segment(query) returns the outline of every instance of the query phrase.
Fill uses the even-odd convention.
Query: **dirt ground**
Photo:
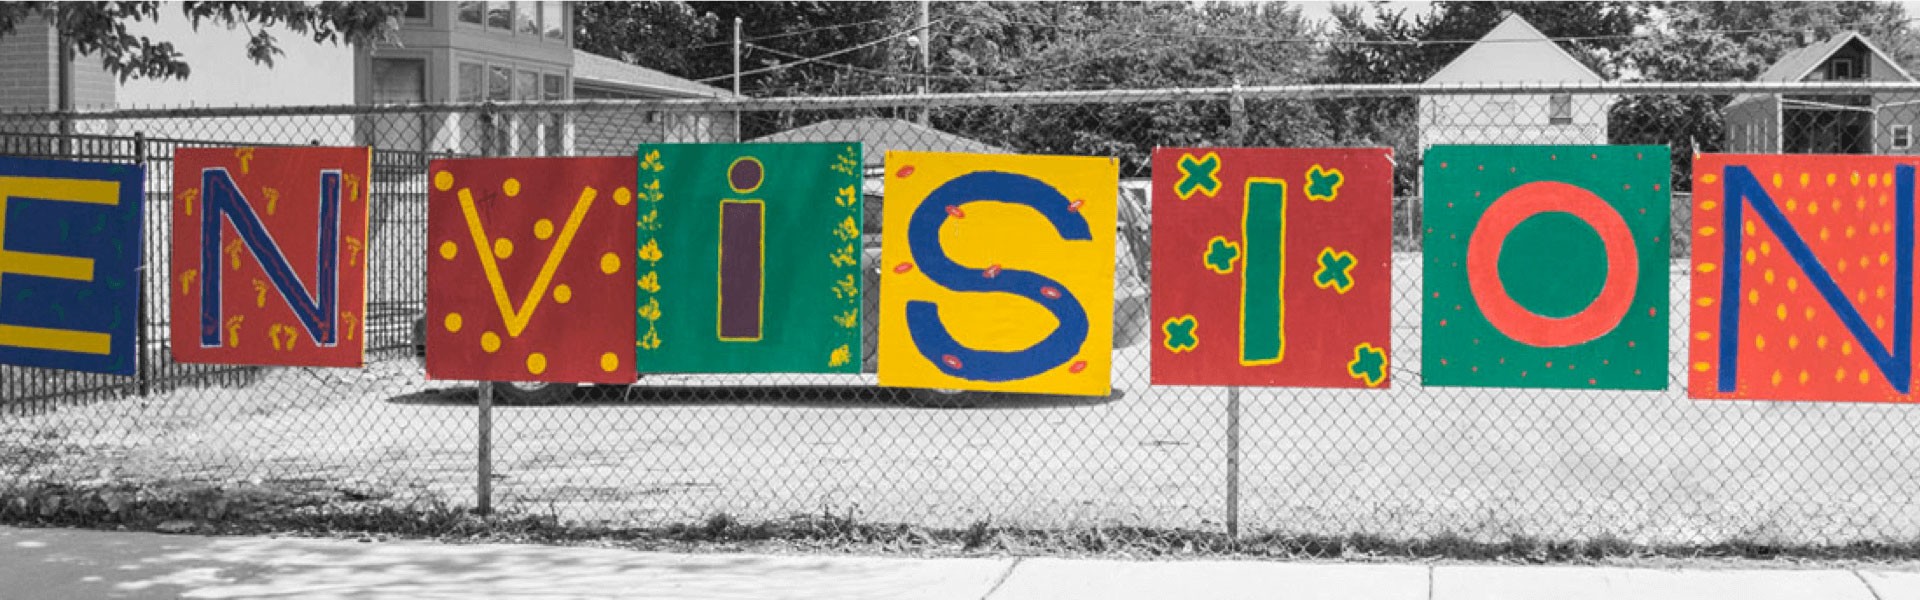
[[[1606,535],[1646,544],[1697,544],[1733,540],[1808,544],[1901,540],[1920,535],[1920,480],[1911,466],[1920,455],[1920,413],[1907,406],[1690,401],[1678,381],[1666,392],[1566,392],[1420,388],[1417,255],[1398,256],[1392,391],[1244,390],[1240,445],[1243,531],[1330,535],[1359,533],[1415,538],[1447,533],[1486,538],[1584,539]],[[747,521],[826,511],[872,521],[956,528],[984,520],[997,525],[1072,528],[1121,525],[1219,530],[1225,517],[1228,439],[1226,390],[1147,386],[1146,349],[1139,344],[1116,352],[1113,399],[995,398],[969,409],[928,409],[860,398],[848,385],[871,385],[871,377],[654,378],[648,387],[583,393],[566,406],[497,406],[493,426],[497,505],[572,520],[649,524],[697,520],[721,511]],[[464,504],[473,502],[476,420],[471,385],[426,381],[413,358],[379,360],[363,371],[276,369],[243,389],[186,389],[150,398],[95,403],[0,422],[0,487],[14,481],[256,481],[357,489],[377,488]],[[718,397],[700,385],[779,384]],[[1686,306],[1685,282],[1675,272],[1672,306]],[[1674,323],[1674,350],[1683,353],[1684,322]],[[1684,355],[1674,355],[1672,373],[1680,376]]]

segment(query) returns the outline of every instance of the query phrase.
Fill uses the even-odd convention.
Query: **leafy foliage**
[[[0,2],[0,36],[13,34],[24,21],[40,16],[54,23],[59,34],[78,55],[97,57],[105,69],[123,81],[132,78],[188,78],[192,70],[171,42],[130,34],[128,23],[159,19],[162,2],[32,2]],[[281,26],[321,43],[361,44],[391,38],[403,9],[403,2],[329,2],[180,2],[181,14],[197,29],[205,23],[226,27],[247,25],[251,35],[245,46],[246,55],[255,62],[272,65],[275,56],[283,55],[277,39],[264,27]]]

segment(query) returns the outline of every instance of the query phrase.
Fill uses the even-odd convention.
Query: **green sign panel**
[[[1664,389],[1668,383],[1669,237],[1668,215],[1670,159],[1665,146],[1435,146],[1424,160],[1424,241],[1422,379],[1424,385],[1597,389]]]
[[[644,144],[638,149],[637,236],[637,363],[640,372],[748,373],[753,372],[859,372],[861,365],[862,152],[859,144],[823,143],[815,144]]]

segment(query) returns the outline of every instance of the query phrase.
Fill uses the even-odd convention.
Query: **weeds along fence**
[[[1675,242],[1687,239],[1689,162],[1694,152],[1912,153],[1920,84],[1854,83],[1809,84],[1616,84],[1468,86],[1310,86],[812,98],[564,102],[487,105],[124,110],[108,112],[0,115],[0,154],[141,163],[147,167],[146,265],[168,261],[172,150],[191,145],[374,145],[367,368],[355,370],[174,365],[168,358],[168,282],[160,268],[144,272],[140,375],[115,378],[0,366],[0,496],[42,487],[267,486],[287,493],[402,503],[424,499],[581,521],[650,526],[728,515],[747,523],[823,511],[870,521],[958,528],[981,524],[1074,531],[1131,527],[1269,535],[1583,539],[1616,538],[1637,544],[1705,544],[1734,541],[1789,545],[1911,540],[1920,534],[1918,413],[1911,406],[1691,401],[1684,396],[1686,244],[1673,244],[1670,388],[1660,393],[1421,387],[1420,151],[1434,144],[1667,144],[1672,150]],[[863,141],[873,174],[885,149],[1120,156],[1123,175],[1113,396],[1095,399],[1000,395],[947,399],[971,408],[929,408],[862,375],[645,376],[638,386],[543,392],[500,384],[483,410],[475,382],[426,381],[415,347],[426,287],[426,162],[437,157],[628,154],[640,142]],[[1392,146],[1396,159],[1393,366],[1389,391],[1151,387],[1147,382],[1148,155],[1155,146]],[[883,187],[867,186],[868,272],[874,271]],[[876,278],[869,274],[865,323],[871,372]]]

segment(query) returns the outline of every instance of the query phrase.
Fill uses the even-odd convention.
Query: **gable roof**
[[[864,147],[864,167],[875,168],[883,167],[886,152],[892,150],[1005,154],[1008,150],[905,120],[888,118],[854,118],[824,121],[754,139],[749,142],[860,142]]]
[[[1857,39],[1874,55],[1892,67],[1903,80],[1911,81],[1915,80],[1899,64],[1879,48],[1867,37],[1855,31],[1848,31],[1819,42],[1789,52],[1759,75],[1755,81],[1768,82],[1795,82],[1803,80],[1835,53]]]
[[[1603,79],[1517,14],[1508,16],[1499,24],[1426,81],[1430,83],[1548,82],[1599,82]]]
[[[575,49],[573,53],[573,75],[575,84],[652,95],[667,98],[732,98],[736,97],[731,91],[679,77],[660,71]]]

